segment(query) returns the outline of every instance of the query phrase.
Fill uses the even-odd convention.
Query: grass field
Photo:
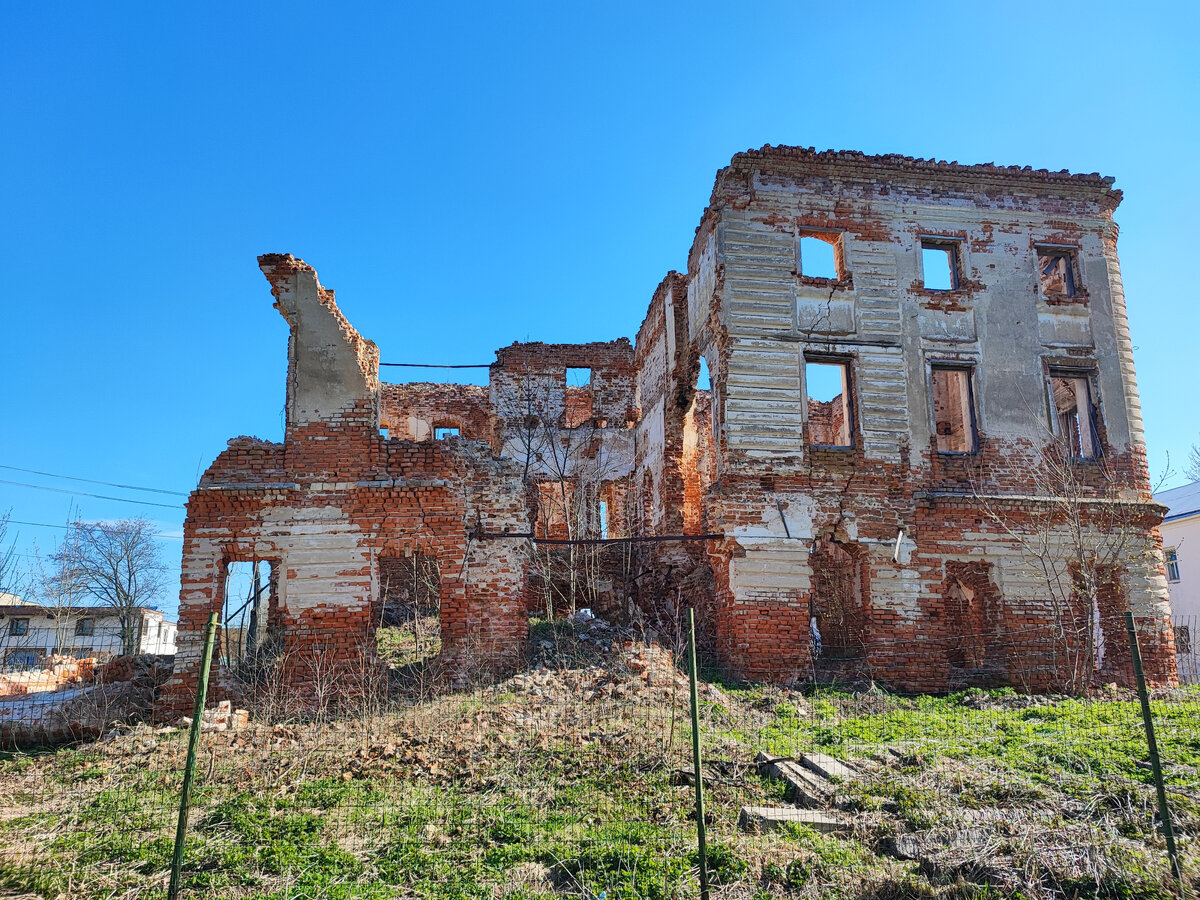
[[[326,722],[254,723],[245,731],[204,735],[184,871],[188,896],[298,898],[678,898],[698,896],[692,788],[679,775],[690,763],[690,733],[683,680],[657,657],[625,653],[604,663],[521,675],[503,684],[384,710],[350,710]],[[1007,692],[969,692],[940,698],[713,684],[701,691],[713,897],[977,898],[1155,898],[1172,896],[1136,701],[1115,693],[1088,700],[1027,698]],[[11,896],[112,898],[165,896],[186,734],[141,727],[90,745],[0,757],[0,887]],[[735,827],[740,806],[783,804],[782,786],[761,778],[752,763],[758,750],[789,757],[815,749],[854,762],[859,776],[834,785],[825,806],[853,829],[836,838],[799,825],[767,834],[742,833]],[[1188,859],[1200,824],[1200,692],[1182,691],[1155,705],[1177,831]]]

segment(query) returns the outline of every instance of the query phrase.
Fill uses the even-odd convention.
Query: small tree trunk
[[[136,655],[137,649],[137,644],[133,619],[133,611],[127,609],[121,614],[122,644],[123,654],[131,656]]]

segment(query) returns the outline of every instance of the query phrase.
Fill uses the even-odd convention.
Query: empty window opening
[[[679,462],[679,470],[683,481],[682,513],[684,534],[697,534],[706,531],[705,523],[706,493],[713,480],[713,453],[710,404],[711,395],[706,392],[697,392],[684,416],[682,424],[682,451]]]
[[[382,424],[380,430],[381,437],[385,440],[389,439],[389,428],[387,424]]]
[[[530,622],[535,635],[552,622],[587,608],[600,615],[612,598],[608,564],[615,558],[605,552],[611,548],[599,545],[561,545],[542,542],[548,540],[607,538],[611,529],[621,528],[621,508],[614,504],[613,484],[591,482],[581,484],[571,480],[561,479],[538,483],[536,496],[532,495],[535,543],[530,559],[527,612],[537,621]],[[543,658],[540,639],[534,638],[532,642],[535,661]]]
[[[805,277],[838,280],[840,276],[837,260],[836,235],[821,235],[807,234],[800,237],[800,271]]]
[[[572,537],[579,537],[592,539],[605,537],[604,531],[606,526],[605,518],[606,514],[605,502],[601,498],[603,487],[595,483],[588,483],[574,488],[568,495],[571,503],[567,510],[571,527],[570,532]]]
[[[95,631],[95,618],[87,617],[77,620],[75,627],[75,635],[80,636],[93,636]]]
[[[588,368],[567,368],[563,423],[566,428],[575,428],[592,421],[594,414],[592,384],[592,370]]]
[[[1180,565],[1176,548],[1169,547],[1164,550],[1165,555],[1167,578],[1169,582],[1176,583],[1180,581]]]
[[[1072,297],[1076,294],[1073,254],[1068,250],[1056,248],[1038,248],[1038,261],[1039,275],[1042,292],[1046,296]]]
[[[947,660],[952,672],[954,686],[972,685],[981,686],[996,683],[996,663],[1001,661],[995,616],[999,593],[992,579],[992,568],[989,563],[980,561],[969,562],[947,561],[942,593],[947,645]]]
[[[932,290],[955,290],[958,285],[957,247],[954,243],[931,241],[922,241],[921,246],[922,257],[923,287]]]
[[[445,427],[438,427],[434,429],[434,434],[435,440],[445,440],[451,438],[457,438],[461,436],[459,427],[447,426]]]
[[[381,556],[378,560],[378,586],[379,616],[376,640],[379,655],[390,667],[397,668],[422,663],[437,655],[441,649],[440,618],[440,567],[436,556],[416,552],[406,556]]]
[[[224,591],[217,657],[228,668],[236,670],[254,663],[267,640],[268,634],[268,621],[271,617],[274,582],[272,564],[263,560],[240,560],[225,562]]]
[[[568,387],[583,388],[591,387],[592,373],[592,369],[581,367],[568,367],[566,370],[566,383]]]
[[[970,369],[933,366],[932,373],[934,431],[937,451],[945,453],[969,453],[975,450],[975,434]]]
[[[1052,373],[1050,382],[1056,434],[1066,445],[1073,457],[1079,459],[1091,459],[1096,457],[1099,442],[1096,433],[1095,419],[1088,377],[1077,375]]]
[[[951,644],[948,650],[948,661],[951,666],[960,669],[979,670],[984,667],[986,656],[984,640],[987,628],[987,619],[984,600],[976,589],[959,578],[952,578],[944,598],[948,619]]]
[[[536,533],[538,537],[549,539],[565,539],[570,537],[569,523],[575,499],[574,485],[566,481],[546,481],[538,483],[537,507],[535,514],[537,522]]]
[[[857,556],[836,540],[825,538],[818,541],[809,557],[812,570],[812,588],[810,618],[810,649],[815,660],[840,660],[861,658],[864,654],[865,622],[861,573]]]
[[[829,361],[805,361],[805,380],[807,397],[808,443],[813,446],[848,447],[852,446],[849,389],[849,372],[847,363]]]
[[[699,369],[696,386],[697,390],[703,390],[708,391],[711,387],[711,377],[707,361],[702,355],[699,361]]]

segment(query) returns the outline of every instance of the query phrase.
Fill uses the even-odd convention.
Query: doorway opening
[[[437,656],[441,649],[440,614],[440,566],[435,556],[414,552],[406,555],[378,557],[378,625],[376,641],[380,658],[391,667],[410,666],[426,662]]]
[[[231,670],[238,671],[255,665],[268,649],[276,643],[279,632],[276,569],[272,561],[257,559],[226,560],[224,567],[220,641],[216,653],[218,661]]]

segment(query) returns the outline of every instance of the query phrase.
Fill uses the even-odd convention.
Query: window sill
[[[853,290],[853,275],[846,275],[836,279],[823,277],[808,276],[795,272],[798,284],[802,285],[821,288],[827,290],[844,291]]]

